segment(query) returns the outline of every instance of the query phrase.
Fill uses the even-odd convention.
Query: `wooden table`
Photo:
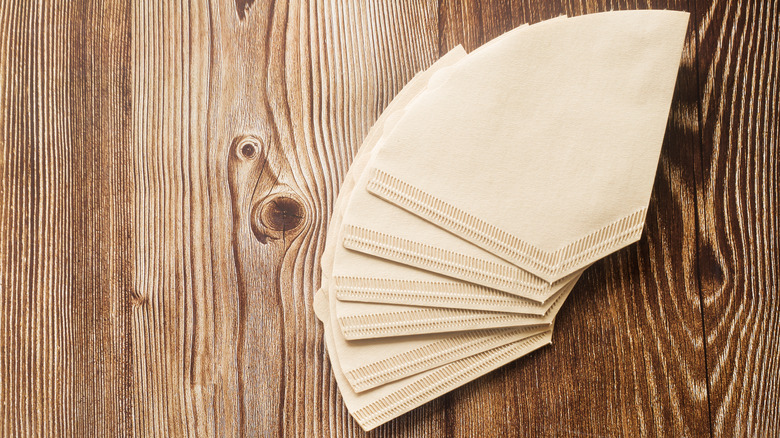
[[[425,436],[777,436],[780,432],[780,113],[780,13],[778,0],[719,1],[586,1],[296,2],[252,0],[168,1],[2,1],[0,5],[0,298],[0,435],[147,436],[276,436],[363,435],[341,402],[311,303],[320,281],[319,259],[333,202],[351,160],[371,124],[404,83],[458,43],[470,50],[516,26],[557,16],[644,7],[690,10],[692,19],[642,241],[600,261],[586,272],[558,319],[553,344],[379,428],[376,435]]]

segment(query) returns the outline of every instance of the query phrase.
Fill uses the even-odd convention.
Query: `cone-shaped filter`
[[[451,69],[433,76],[427,89],[408,108],[377,153],[368,189],[374,194],[420,216],[550,282],[555,281],[640,238],[663,137],[688,20],[688,13],[672,11],[624,11],[587,15],[529,27],[520,38],[508,39],[472,53]],[[377,245],[389,244],[382,236],[358,236]],[[403,241],[391,243],[403,249]]]

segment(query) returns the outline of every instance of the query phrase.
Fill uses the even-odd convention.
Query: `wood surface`
[[[471,50],[519,24],[614,9],[651,8],[688,10],[692,18],[642,241],[600,261],[586,272],[558,318],[553,345],[504,367],[375,430],[378,436],[780,436],[780,165],[780,13],[778,0],[525,1],[323,1],[297,2],[254,0],[155,1],[9,0],[0,6],[0,436],[360,436],[364,434],[346,412],[333,379],[311,299],[320,282],[319,262],[330,212],[345,172],[368,129],[395,94],[415,74],[458,43]]]

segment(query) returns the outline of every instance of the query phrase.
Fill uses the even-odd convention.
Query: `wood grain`
[[[161,430],[172,435],[272,435],[284,432],[301,436],[320,431],[323,424],[336,430],[356,428],[344,410],[323,357],[322,332],[310,306],[319,278],[318,256],[322,248],[328,215],[339,183],[361,140],[386,103],[413,74],[435,60],[435,41],[420,26],[410,32],[410,22],[424,23],[429,12],[379,2],[366,5],[327,3],[246,2],[238,8],[227,2],[211,1],[202,9],[181,10],[166,3],[134,3],[134,104],[134,144],[137,187],[135,215],[139,220],[134,234],[144,247],[136,255],[136,284],[139,297],[133,315],[134,358],[146,366],[136,367],[134,408],[137,429],[147,435]],[[274,217],[294,217],[294,225],[278,224]]]
[[[129,295],[132,287],[132,251],[130,205],[133,182],[130,170],[130,108],[129,9],[121,2],[106,1],[99,5],[66,1],[34,2],[1,2],[0,8],[0,195],[0,432],[1,436],[109,436],[131,434],[132,376],[130,345]]]
[[[778,315],[778,190],[778,59],[778,1],[618,0],[442,0],[437,2],[214,0],[202,1],[35,1],[0,1],[0,319],[0,436],[363,436],[338,395],[311,302],[320,281],[319,262],[331,209],[348,166],[368,129],[394,95],[414,75],[458,43],[471,50],[519,24],[614,9],[659,8],[690,10],[691,22],[643,239],[589,268],[557,320],[553,344],[380,427],[375,436],[767,436],[780,431],[780,321]]]
[[[777,1],[741,2],[717,1],[696,3],[697,37],[700,45],[698,64],[702,149],[697,161],[698,261],[704,308],[712,429],[715,436],[776,436],[780,431],[780,263],[778,258],[780,223],[780,169],[778,165],[780,149],[780,83],[780,34],[780,5]]]

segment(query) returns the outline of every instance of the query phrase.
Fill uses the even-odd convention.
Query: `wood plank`
[[[718,436],[775,436],[780,427],[780,268],[778,231],[780,227],[780,171],[778,165],[780,150],[780,62],[780,5],[777,1],[737,2],[720,0],[713,2],[696,1],[697,37],[699,41],[698,75],[701,96],[700,111],[702,147],[697,176],[699,274],[702,287],[713,435]]]
[[[132,252],[130,205],[133,181],[129,173],[130,105],[129,10],[124,3],[107,0],[98,5],[92,2],[54,1],[48,2],[12,1],[0,3],[0,180],[0,436],[111,436],[131,434],[131,374],[129,301],[131,292]]]
[[[181,8],[171,2],[132,2],[132,15],[132,169],[135,186],[131,213],[134,219],[133,238],[135,243],[132,311],[133,393],[132,402],[135,435],[212,435],[217,431],[235,431],[236,412],[235,387],[234,345],[224,344],[224,335],[215,322],[236,284],[228,269],[231,252],[224,242],[232,234],[222,226],[230,213],[217,194],[210,192],[209,173],[217,171],[208,165],[206,144],[208,134],[210,82],[209,40],[208,6],[199,2],[191,8]],[[218,407],[224,412],[223,423],[216,425],[215,411]],[[221,263],[226,269],[214,269],[214,262]],[[209,221],[213,215],[215,226],[211,229]],[[231,394],[225,400],[219,396],[224,393]],[[218,365],[222,373],[213,372]],[[216,361],[224,356],[224,364]]]

